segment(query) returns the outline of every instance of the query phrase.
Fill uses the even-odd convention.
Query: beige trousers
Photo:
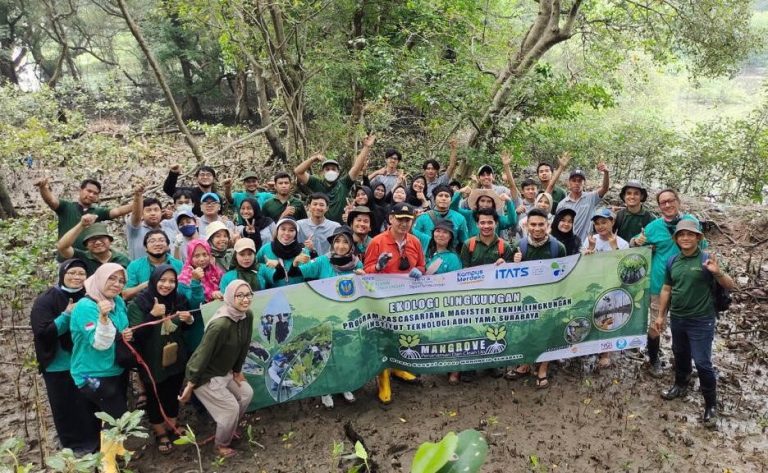
[[[231,373],[224,376],[212,378],[208,383],[196,388],[194,392],[213,418],[217,425],[215,437],[216,446],[228,446],[232,439],[239,421],[245,412],[254,394],[250,385],[244,381],[238,386]]]

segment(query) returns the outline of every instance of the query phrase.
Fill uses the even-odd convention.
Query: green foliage
[[[16,437],[12,437],[0,443],[0,466],[6,467],[9,464],[13,473],[28,473],[32,471],[33,467],[32,463],[22,464],[20,462],[19,456],[26,446],[24,441]]]
[[[488,450],[487,442],[480,432],[473,429],[469,429],[457,434],[450,432],[438,443],[426,442],[420,445],[414,457],[411,469],[411,473],[452,473],[465,472],[469,473],[478,472],[485,461]]]
[[[0,232],[3,236],[0,248],[0,293],[10,296],[11,302],[16,308],[20,308],[24,300],[40,292],[55,280],[56,263],[53,259],[51,250],[54,246],[56,240],[55,223],[48,218],[30,217],[29,218],[0,220]]]
[[[125,412],[120,418],[115,419],[105,412],[97,412],[95,416],[111,427],[103,431],[104,437],[112,440],[117,443],[121,443],[130,437],[147,438],[148,436],[145,427],[140,424],[145,411],[139,410]]]
[[[71,449],[65,448],[47,459],[45,464],[54,471],[65,473],[88,473],[94,471],[101,461],[101,453],[91,453],[78,457],[74,453]]]

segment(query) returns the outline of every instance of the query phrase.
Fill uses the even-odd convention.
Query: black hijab
[[[387,195],[380,199],[375,199],[372,189],[369,187],[364,185],[357,188],[364,191],[368,197],[368,202],[365,206],[371,210],[371,230],[368,234],[373,237],[380,233],[381,226],[387,219],[387,215],[389,204],[386,203]]]
[[[559,230],[559,224],[565,215],[570,215],[575,221],[575,212],[571,209],[566,208],[557,212],[552,221],[550,234],[563,244],[566,249],[566,255],[570,256],[579,253],[582,243],[580,237],[573,232],[573,225],[570,232],[563,232]]]
[[[271,218],[264,216],[258,203],[255,199],[249,197],[244,199],[242,203],[249,202],[253,210],[254,216],[252,217],[253,221],[253,225],[255,228],[255,232],[253,233],[248,232],[246,228],[246,223],[242,216],[238,214],[238,224],[244,226],[241,233],[243,237],[251,239],[254,243],[256,248],[259,249],[263,244],[260,233],[263,229],[268,227],[274,222]]]
[[[406,202],[411,205],[417,208],[421,208],[423,206],[423,202],[419,199],[416,192],[413,187],[414,182],[419,179],[424,181],[425,187],[423,192],[426,196],[427,189],[426,180],[423,175],[418,175],[413,178],[409,187],[406,191]]]
[[[80,259],[67,259],[59,265],[57,285],[50,288],[36,298],[31,310],[30,319],[32,329],[37,360],[41,372],[49,365],[54,358],[59,347],[70,353],[73,345],[69,330],[60,336],[54,321],[66,310],[70,299],[75,303],[85,296],[85,287],[73,292],[64,289],[64,274],[73,267],[79,267],[85,270],[87,265]]]
[[[155,268],[150,277],[147,287],[136,296],[134,303],[141,309],[145,316],[145,320],[151,320],[154,318],[150,313],[153,307],[156,297],[160,304],[164,304],[166,309],[165,316],[169,315],[179,311],[183,311],[189,309],[187,300],[178,292],[178,275],[175,269],[171,265],[163,264]],[[167,295],[163,296],[157,290],[157,285],[163,274],[169,271],[173,272],[176,279],[176,285],[172,291]]]
[[[264,289],[260,286],[256,272],[258,267],[258,264],[254,254],[254,259],[249,267],[242,267],[237,259],[237,253],[235,253],[232,258],[229,269],[232,270],[236,270],[237,275],[237,279],[243,280],[247,282],[253,292]]]

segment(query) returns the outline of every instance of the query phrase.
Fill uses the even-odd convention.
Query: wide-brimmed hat
[[[365,206],[356,206],[348,213],[347,220],[347,225],[351,226],[355,218],[359,215],[363,214],[368,215],[372,218],[373,217],[373,213],[369,207]]]
[[[327,236],[327,240],[332,246],[335,239],[338,235],[343,235],[347,236],[350,242],[354,242],[354,239],[352,230],[349,226],[345,225],[340,226],[335,228],[332,234],[328,238]]]
[[[645,202],[647,200],[648,194],[647,190],[643,186],[639,181],[635,180],[629,180],[621,189],[619,196],[623,202],[625,198],[626,191],[630,188],[638,189],[641,193],[641,202]]]
[[[678,232],[685,231],[689,231],[695,233],[699,235],[703,235],[703,233],[700,229],[696,221],[689,219],[682,219],[677,223],[673,237],[677,236]]]
[[[206,232],[205,237],[206,241],[208,241],[218,232],[222,230],[227,230],[228,234],[230,232],[224,223],[220,221],[215,221],[208,224],[206,228]]]
[[[498,212],[503,212],[504,208],[504,203],[500,196],[492,189],[476,188],[471,191],[471,192],[467,200],[467,204],[471,210],[477,210],[477,203],[480,197],[485,196],[493,199],[495,206],[495,210]]]
[[[110,241],[114,241],[114,237],[110,234],[105,224],[100,222],[91,224],[81,233],[83,245],[90,239],[96,237],[108,237]]]

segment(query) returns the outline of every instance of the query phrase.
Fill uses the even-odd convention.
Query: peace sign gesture
[[[716,275],[722,274],[721,272],[719,264],[714,253],[710,253],[708,258],[703,264],[706,270],[708,270],[711,274]]]

